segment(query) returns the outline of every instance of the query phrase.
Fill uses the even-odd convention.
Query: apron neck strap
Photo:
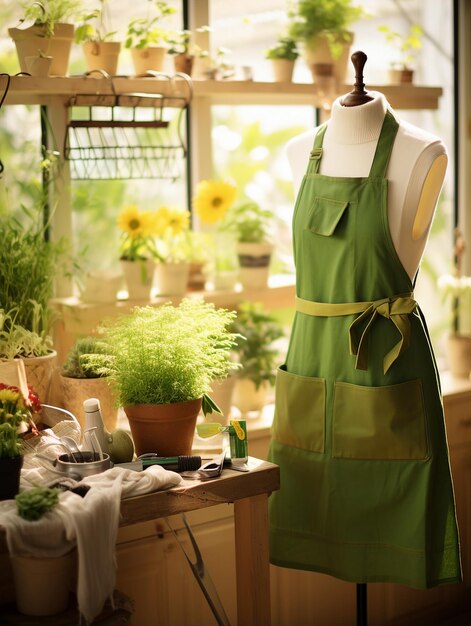
[[[385,178],[387,169],[395,139],[399,125],[392,113],[388,110],[386,113],[377,145],[370,173],[370,177],[379,178]]]

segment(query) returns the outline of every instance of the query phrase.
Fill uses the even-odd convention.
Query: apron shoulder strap
[[[385,178],[387,169],[395,139],[399,125],[390,110],[387,110],[383,123],[379,139],[377,145],[370,173],[370,177],[379,178]]]
[[[327,127],[327,123],[323,123],[319,128],[316,134],[314,141],[313,148],[310,153],[310,156],[308,169],[308,173],[318,173],[319,171],[320,163],[322,155],[322,148],[325,132]]]

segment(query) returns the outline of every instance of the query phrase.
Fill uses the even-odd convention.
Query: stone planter
[[[144,49],[135,48],[131,48],[131,54],[136,76],[137,75],[145,74],[148,71],[163,71],[165,59],[167,51],[166,47],[149,47]]]
[[[117,406],[116,395],[113,389],[108,383],[106,378],[75,378],[67,377],[61,374],[60,378],[61,382],[61,406],[72,413],[76,418],[79,423],[82,430],[85,428],[85,413],[83,407],[84,401],[90,398],[98,398],[100,401],[101,412],[103,419],[105,428],[109,433],[116,429],[118,410]]]

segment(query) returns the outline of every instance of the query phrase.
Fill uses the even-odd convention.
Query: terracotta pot
[[[85,428],[85,413],[83,407],[83,402],[90,398],[98,398],[100,401],[101,412],[106,430],[110,432],[116,429],[118,411],[117,407],[116,394],[105,378],[94,378],[84,379],[67,377],[61,374],[61,406],[72,413],[78,421],[82,430]]]
[[[295,62],[294,60],[282,59],[272,59],[272,63],[273,77],[275,82],[291,82],[292,80],[293,73]]]
[[[76,549],[62,556],[50,558],[46,557],[20,556],[11,556],[11,561],[15,586],[16,600],[18,611],[26,615],[37,616],[51,616],[65,611],[68,605],[70,592],[74,579],[77,562]]]
[[[52,351],[44,356],[23,358],[26,374],[28,384],[31,385],[42,403],[48,403],[50,395],[52,376],[57,364],[57,351]]]
[[[118,60],[121,47],[121,43],[117,42],[92,42],[91,41],[83,43],[83,49],[87,65],[87,71],[101,70],[100,69],[105,71],[111,76],[115,76],[117,72]]]
[[[0,500],[13,499],[19,492],[21,470],[23,463],[23,456],[20,455],[13,458],[0,458],[0,474],[1,478],[0,483]]]
[[[243,243],[239,242],[237,245],[237,250],[239,261],[239,275],[242,286],[247,289],[257,289],[266,287],[268,283],[269,267],[273,248],[272,244],[264,242],[260,243]]]
[[[189,270],[189,264],[185,262],[179,263],[158,263],[155,268],[155,284],[158,294],[163,295],[184,295],[186,292],[188,284]]]
[[[176,72],[184,73],[190,76],[192,75],[192,71],[194,62],[194,56],[186,54],[178,54],[174,56],[174,67]]]
[[[414,74],[413,70],[407,69],[389,69],[388,74],[390,84],[411,84],[413,81],[413,74]]]
[[[164,47],[150,47],[142,49],[134,48],[130,49],[136,75],[144,74],[148,71],[163,71],[165,58],[168,50]]]
[[[202,398],[193,400],[162,405],[144,404],[130,405],[123,407],[130,425],[136,453],[138,455],[148,452],[157,453],[161,456],[191,455],[191,451],[197,418],[202,405]]]
[[[121,260],[120,263],[124,276],[127,288],[129,300],[150,300],[155,268],[153,258],[140,261],[135,261]]]
[[[199,291],[204,290],[206,282],[206,277],[205,270],[206,264],[201,262],[199,263],[190,263],[189,268],[188,282],[187,286],[188,290],[193,291]]]
[[[311,40],[306,42],[305,47],[305,55],[306,61],[311,71],[314,81],[320,77],[325,77],[328,67],[331,74],[338,83],[345,83],[347,78],[347,72],[350,55],[350,50],[354,37],[353,33],[349,33],[346,41],[339,41],[338,45],[341,50],[340,54],[335,57],[332,53],[329,37],[322,33],[317,33]]]
[[[447,344],[447,359],[449,368],[452,375],[459,378],[465,378],[469,376],[471,372],[471,336],[467,335],[453,334],[448,337]]]
[[[45,36],[45,28],[42,26],[32,26],[26,29],[12,28],[8,29],[8,32],[15,44],[22,73],[28,71],[25,58],[28,56],[37,56],[39,50],[47,56],[52,56],[53,60],[50,70],[50,75],[63,76],[67,75],[70,52],[74,37],[75,28],[73,24],[59,23],[55,25],[53,37],[49,38]]]

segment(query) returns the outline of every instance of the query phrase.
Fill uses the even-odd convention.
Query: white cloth
[[[61,556],[77,546],[78,566],[77,599],[80,612],[89,623],[99,614],[108,598],[112,598],[116,577],[116,554],[115,550],[121,498],[139,495],[176,486],[182,481],[182,476],[155,465],[141,472],[116,467],[86,478],[79,483],[68,479],[68,484],[74,486],[86,484],[91,487],[84,498],[67,490],[60,494],[59,504],[37,521],[26,521],[18,515],[14,500],[0,501],[0,526],[5,527],[7,543],[10,554],[26,554],[34,556]]]

